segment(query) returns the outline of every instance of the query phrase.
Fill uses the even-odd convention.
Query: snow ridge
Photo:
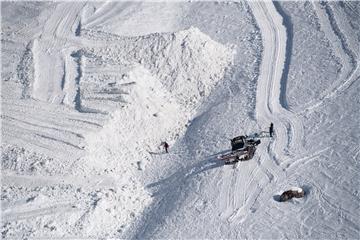
[[[278,2],[274,1],[274,5],[276,9],[281,16],[283,20],[283,25],[285,26],[287,35],[286,44],[286,53],[284,66],[282,75],[281,79],[280,100],[280,104],[281,104],[283,108],[287,109],[289,108],[286,97],[287,83],[287,79],[289,75],[289,71],[290,67],[292,54],[293,34],[293,25],[291,19],[291,17],[284,12]]]

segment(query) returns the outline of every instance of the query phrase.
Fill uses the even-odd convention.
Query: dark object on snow
[[[254,146],[247,146],[243,151],[236,155],[232,158],[229,158],[229,159],[225,161],[225,165],[234,164],[240,161],[246,161],[252,159],[255,153],[256,149],[256,147]]]
[[[271,137],[273,137],[274,128],[272,127],[274,126],[273,123],[271,123],[269,129],[270,138]]]
[[[247,146],[256,146],[260,144],[261,143],[260,139],[256,140],[252,138],[248,138],[248,136],[244,135],[246,136],[239,136],[232,139],[231,140],[232,151],[238,150],[243,148]]]
[[[163,145],[165,149],[166,153],[168,153],[168,150],[169,146],[167,142],[164,142]]]
[[[231,140],[232,151],[240,149],[244,147],[245,143],[246,136],[239,136],[237,137],[236,137],[232,139]]]
[[[279,200],[280,202],[284,202],[289,200],[295,197],[296,198],[301,198],[305,196],[305,192],[300,188],[294,188],[294,189],[283,192],[280,196]]]
[[[257,148],[253,145],[249,145],[251,146],[248,146],[246,150],[247,150],[247,153],[243,159],[240,159],[240,161],[248,160],[252,159],[255,153],[256,149]],[[260,140],[259,141],[260,143]]]
[[[231,152],[218,156],[218,159],[226,161],[225,162],[225,164],[232,164],[236,163],[240,161],[244,161],[252,159],[254,155],[256,150],[256,146],[260,144],[261,143],[260,139],[258,139],[246,136],[239,136],[232,139],[231,140],[231,145],[232,149]]]
[[[249,139],[248,141],[247,139],[247,144],[250,146],[256,146],[260,144],[261,143],[260,139],[257,140],[253,139]]]

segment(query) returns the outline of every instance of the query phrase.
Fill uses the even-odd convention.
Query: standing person
[[[168,150],[169,146],[167,142],[164,142],[163,145],[165,149],[165,152],[168,153]]]
[[[273,127],[273,123],[271,123],[269,129],[270,138],[271,137],[273,137],[273,133],[274,131]]]

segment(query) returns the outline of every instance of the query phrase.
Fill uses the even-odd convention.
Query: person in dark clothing
[[[165,149],[166,153],[168,153],[168,150],[169,146],[167,142],[164,142],[163,145]]]
[[[273,137],[274,130],[273,127],[273,123],[271,123],[269,129],[270,138],[271,137]]]

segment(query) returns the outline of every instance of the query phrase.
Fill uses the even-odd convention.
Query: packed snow
[[[182,238],[284,239],[289,238],[360,239],[360,147],[359,109],[360,73],[359,67],[360,39],[360,2],[273,2],[269,1],[209,2],[1,2],[1,232],[3,239],[46,238]],[[230,150],[230,138],[242,135],[255,136],[261,132],[268,132],[270,122],[274,123],[274,137],[263,137],[252,159],[227,166],[216,157]],[[304,193],[304,197],[278,202],[279,195],[288,190]],[[165,153],[163,142],[170,144],[169,153]]]

